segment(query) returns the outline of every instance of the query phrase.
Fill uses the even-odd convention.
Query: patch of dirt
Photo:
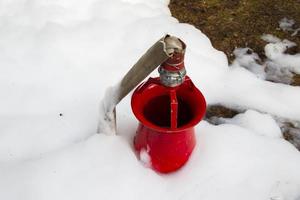
[[[287,39],[296,43],[298,46],[293,48],[291,53],[294,54],[300,52],[300,33],[293,37],[291,32],[287,32],[280,30],[278,22],[284,17],[295,20],[295,27],[300,27],[300,0],[216,0],[171,0],[169,5],[172,15],[177,18],[180,22],[188,23],[193,25],[209,37],[214,47],[219,50],[225,52],[230,63],[234,58],[232,52],[237,47],[248,47],[254,50],[261,58],[265,58],[264,51],[265,41],[261,40],[262,34],[271,34],[282,39]]]
[[[232,118],[236,115],[240,113],[244,112],[244,110],[239,110],[226,107],[222,105],[217,105],[217,104],[215,105],[209,105],[206,110],[205,120],[210,123],[216,125],[222,124],[224,122],[220,119],[225,118]]]
[[[224,118],[232,118],[236,115],[240,113],[240,111],[236,110],[220,105],[211,105],[207,107],[205,118],[209,119],[209,118],[213,117]]]
[[[289,122],[282,122],[280,126],[284,138],[291,143],[300,151],[300,127],[296,126],[293,123]]]
[[[298,74],[294,74],[292,83],[291,84],[291,85],[296,86],[300,86],[300,75]]]

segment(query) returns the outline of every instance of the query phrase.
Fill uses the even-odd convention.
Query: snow
[[[286,18],[282,18],[279,22],[279,26],[282,30],[287,31],[293,30],[293,28],[292,28],[295,23],[295,20],[291,19],[289,19],[285,17]]]
[[[101,0],[75,1],[59,0],[52,1],[46,0],[9,0],[0,2],[0,87],[1,93],[0,116],[0,197],[5,200],[88,199],[260,199],[296,200],[300,198],[300,154],[291,144],[282,138],[278,127],[272,118],[273,116],[300,122],[300,88],[266,81],[243,67],[241,62],[235,62],[232,66],[228,66],[226,56],[222,52],[215,50],[206,36],[191,25],[178,23],[171,15],[167,6],[169,1],[157,0],[117,0],[107,1]],[[234,107],[241,107],[248,110],[223,124],[215,126],[203,120],[196,128],[197,145],[188,163],[178,172],[166,175],[159,174],[141,164],[132,148],[132,140],[138,122],[130,110],[130,94],[117,107],[117,136],[109,136],[102,134],[96,134],[99,115],[99,104],[107,88],[118,83],[121,78],[142,54],[156,41],[167,33],[179,37],[187,44],[186,61],[187,73],[205,96],[208,104],[219,103]],[[283,53],[282,41],[275,41],[266,48],[270,61],[283,65],[288,69],[298,73],[299,56],[290,56]],[[247,57],[246,63],[253,63],[253,58]],[[157,76],[157,72],[153,72],[151,76]]]
[[[268,114],[263,114],[253,110],[248,110],[244,113],[242,113],[237,115],[231,119],[223,119],[224,123],[228,123],[237,125],[244,128],[248,129],[260,135],[264,136],[277,138],[282,136],[281,130],[275,120]]]
[[[145,167],[147,167],[151,168],[151,158],[149,154],[150,148],[149,150],[149,146],[147,146],[147,149],[142,148],[140,152],[139,158],[142,163]]]
[[[289,55],[284,53],[285,50],[290,47],[295,46],[295,43],[291,43],[293,42],[283,40],[282,42],[276,43],[275,44],[271,43],[267,44],[265,47],[266,56],[274,62],[278,64],[283,67],[288,68],[291,72],[300,73],[300,65],[299,67],[300,59],[300,54],[293,55]]]
[[[263,34],[261,37],[261,39],[269,43],[277,43],[282,41],[277,37],[270,34]]]
[[[265,79],[266,77],[265,71],[263,66],[258,63],[260,60],[259,56],[255,53],[250,50],[252,49],[246,48],[236,48],[233,53],[234,53],[236,59],[234,64],[236,64],[247,69],[248,70],[254,73],[257,77],[261,79]]]
[[[236,58],[232,66],[238,65],[238,67],[242,67],[250,71],[254,74],[260,79],[272,81],[279,83],[291,84],[293,77],[294,73],[299,74],[300,72],[300,54],[290,55],[284,52],[289,48],[296,46],[295,43],[285,39],[283,40],[279,39],[279,38],[269,34],[265,34],[260,38],[269,43],[264,47],[266,58],[263,62],[258,55],[249,48],[237,48],[233,51]]]
[[[295,20],[293,19],[289,19],[285,17],[286,18],[282,18],[279,22],[279,28],[283,30],[284,31],[292,32],[291,36],[293,36],[291,37],[297,36],[298,32],[300,32],[300,28],[295,28]]]
[[[119,83],[115,85],[115,86],[107,88],[107,89],[101,102],[100,101],[99,114],[99,119],[97,127],[97,133],[102,133],[110,135],[111,134],[116,134],[116,118],[115,120],[116,110],[114,113],[114,110],[117,104],[117,96],[119,92]]]
[[[282,18],[279,22],[279,26],[281,30],[282,29],[284,31],[292,32],[291,36],[294,37],[298,35],[299,32],[300,34],[300,28],[295,27],[295,20],[291,19],[289,19],[285,17],[286,18]]]

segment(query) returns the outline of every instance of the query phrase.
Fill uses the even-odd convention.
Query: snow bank
[[[171,17],[167,6],[169,1],[158,0],[146,1],[139,0],[113,1],[95,0],[84,1],[50,0],[33,1],[14,0],[0,2],[0,88],[1,92],[0,117],[0,197],[7,200],[80,199],[269,199],[299,199],[300,175],[300,154],[294,147],[279,136],[278,128],[269,116],[264,114],[249,112],[224,125],[214,126],[204,121],[196,128],[198,143],[190,161],[182,170],[170,175],[157,174],[140,163],[133,152],[131,145],[137,122],[130,110],[130,96],[126,97],[117,108],[118,136],[96,135],[99,103],[108,87],[116,84],[141,55],[161,36],[168,33],[178,36],[187,43],[186,66],[188,73],[196,85],[203,91],[208,103],[219,103],[257,110],[293,120],[300,120],[300,88],[267,82],[242,67],[237,63],[229,68],[225,55],[212,47],[208,38],[193,26],[179,23]]]
[[[300,161],[299,152],[287,142],[279,138],[272,139],[255,134],[251,130],[234,125],[227,125],[213,126],[203,121],[198,128],[198,144],[190,161],[183,169],[174,174],[166,175],[157,174],[137,161],[136,157],[126,140],[119,136],[115,137],[102,135],[95,135],[84,141],[71,145],[65,149],[47,154],[42,158],[20,163],[17,165],[2,167],[1,171],[0,190],[2,199],[156,199],[255,199],[269,199],[273,198],[284,199],[295,199],[299,193],[300,173],[298,169]]]
[[[235,49],[234,54],[236,58],[233,65],[237,65],[246,69],[250,71],[255,74],[259,78],[265,80],[273,81],[279,83],[291,84],[293,77],[294,73],[299,74],[300,72],[300,54],[290,55],[284,52],[289,48],[296,46],[296,44],[286,39],[282,40],[272,35],[268,34],[263,34],[262,39],[268,43],[265,47],[265,54],[267,58],[266,61],[263,62],[255,52],[248,48],[239,48]]]

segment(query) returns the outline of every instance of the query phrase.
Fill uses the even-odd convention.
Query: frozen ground
[[[214,49],[206,36],[190,25],[178,23],[176,19],[172,18],[168,9],[168,1],[156,0],[147,1],[137,0],[113,0],[109,1],[93,0],[84,1],[50,0],[8,0],[0,2],[0,89],[1,93],[0,118],[0,198],[5,200],[90,199],[222,199],[300,200],[300,154],[292,145],[283,139],[279,127],[271,115],[300,122],[300,88],[267,81],[243,67],[252,62],[253,57],[240,58],[229,68],[225,55]],[[107,87],[114,85],[147,48],[167,32],[177,36],[187,43],[186,64],[188,73],[194,82],[203,92],[209,104],[221,103],[233,107],[248,108],[247,112],[238,115],[232,119],[226,119],[224,124],[216,126],[203,121],[196,127],[198,144],[188,164],[178,172],[168,175],[158,174],[146,167],[137,160],[132,149],[131,143],[137,123],[131,112],[128,95],[118,107],[118,136],[109,136],[96,134],[99,102]],[[285,59],[286,69],[299,72],[299,55],[288,59],[277,40],[270,43],[266,50],[270,53],[270,62],[282,62],[281,56]]]

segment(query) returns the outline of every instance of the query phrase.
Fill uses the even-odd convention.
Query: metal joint
[[[170,71],[166,70],[162,67],[161,66],[158,70],[160,75],[160,81],[164,86],[171,87],[175,87],[183,83],[185,78],[186,72],[185,68],[182,69],[178,71]]]

